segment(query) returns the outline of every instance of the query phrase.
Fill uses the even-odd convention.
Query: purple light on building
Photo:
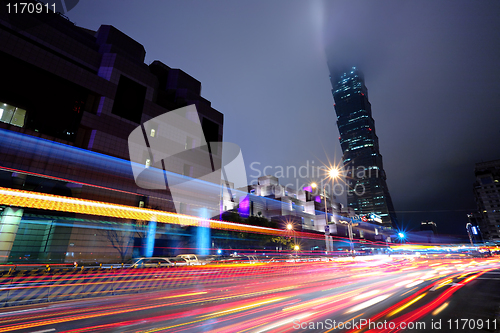
[[[248,195],[244,197],[240,202],[238,210],[240,216],[243,217],[247,217],[249,216],[249,212],[250,204],[249,196]]]
[[[303,190],[309,192],[313,193],[312,192],[312,187],[311,186],[310,186],[303,187]]]
[[[92,149],[96,133],[96,130],[92,130],[88,145],[88,149]]]
[[[314,202],[315,201],[319,203],[321,203],[321,196],[315,196]]]

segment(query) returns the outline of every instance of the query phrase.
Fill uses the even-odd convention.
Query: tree
[[[121,227],[116,226],[111,229],[106,229],[101,232],[108,240],[111,244],[113,248],[117,250],[120,256],[121,261],[124,262],[127,258],[128,253],[134,244],[134,238],[137,237],[141,239],[141,244],[146,235],[146,231],[149,223],[149,221],[137,220],[133,223],[129,224],[121,223]]]
[[[109,241],[110,241],[112,246],[119,252],[121,261],[124,262],[125,260],[134,238],[132,232],[121,229],[112,228],[114,229],[108,229],[104,230],[104,234]]]
[[[283,246],[288,247],[292,249],[294,244],[291,238],[280,236],[276,237],[274,237],[270,240],[274,243],[282,244]]]

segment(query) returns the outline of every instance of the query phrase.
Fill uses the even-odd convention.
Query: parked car
[[[172,258],[166,257],[152,257],[148,258],[141,258],[134,262],[131,267],[136,268],[160,267],[168,267],[185,266],[189,264],[188,261],[183,258],[176,257]]]
[[[235,264],[240,263],[253,264],[259,262],[258,258],[256,256],[252,255],[249,256],[245,255],[231,255],[229,256],[221,256],[213,263],[222,264]]]
[[[180,254],[182,255],[178,255],[177,258],[181,258],[186,260],[187,261],[189,265],[204,265],[208,262],[202,260],[201,256],[200,256],[193,254]]]

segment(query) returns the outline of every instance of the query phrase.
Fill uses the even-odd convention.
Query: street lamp
[[[325,241],[327,246],[327,253],[328,251],[329,245],[329,241],[326,227],[329,223],[328,214],[328,208],[326,194],[326,186],[323,186],[323,192],[325,211]],[[340,170],[335,167],[331,167],[327,170],[326,174],[327,178],[331,179],[332,181],[332,188],[331,193],[333,193],[333,187],[335,179],[337,179],[340,175]],[[311,187],[315,189],[318,185],[315,183],[311,183]]]
[[[331,200],[333,203],[333,189],[335,184],[335,180],[340,177],[340,170],[336,167],[330,167],[327,172],[327,178],[329,178],[332,182],[332,187],[330,193],[332,197]],[[325,208],[325,217],[327,215],[326,210],[327,210],[326,193],[325,186],[324,188]]]
[[[293,228],[293,224],[292,223],[288,223],[286,226],[288,230],[292,232],[293,233],[294,241],[294,247],[295,251],[296,251],[298,250],[299,246],[297,245],[296,236],[295,232]],[[297,252],[296,252],[296,256],[297,254]]]

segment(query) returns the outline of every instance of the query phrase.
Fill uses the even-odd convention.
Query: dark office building
[[[474,191],[478,212],[470,215],[469,218],[473,226],[478,226],[485,241],[500,241],[500,160],[494,160],[492,161],[477,163],[475,167],[475,173],[476,181],[474,184]]]
[[[343,162],[348,184],[348,207],[352,208],[356,214],[364,216],[374,213],[381,217],[383,227],[397,227],[397,221],[392,202],[386,182],[386,176],[383,165],[370,104],[367,89],[364,83],[363,75],[354,67],[348,71],[331,75],[332,91],[335,103],[335,109],[337,116],[337,123],[340,134],[340,142],[343,153]]]
[[[147,122],[157,127],[143,129],[150,141],[160,137],[168,147],[180,151],[196,148],[195,143],[223,140],[223,115],[212,107],[210,102],[201,97],[201,83],[180,69],[171,68],[157,60],[148,65],[144,63],[146,52],[142,45],[112,26],[102,25],[96,32],[79,27],[61,15],[52,13],[26,14],[8,14],[4,5],[0,12],[0,62],[2,66],[2,79],[0,83],[0,187],[19,189],[36,192],[174,212],[175,208],[170,191],[139,187],[132,173],[128,139],[131,132]],[[53,213],[48,222],[45,212],[9,208],[0,206],[1,224],[7,226],[9,231],[0,235],[0,262],[13,259],[91,260],[100,254],[112,260],[118,255],[109,242],[111,237],[95,230],[107,230],[100,221],[94,221],[86,216]],[[195,157],[191,154],[178,154],[164,160],[163,169],[172,173],[193,178],[213,172],[213,165],[220,164],[221,151],[199,149]],[[170,111],[195,104],[197,111],[178,120],[175,128],[153,123],[154,119]],[[106,223],[113,223],[120,227],[128,223],[129,229],[122,231],[131,237],[135,234],[129,230],[137,221],[107,219]],[[202,126],[205,138],[195,137],[189,129],[193,124]],[[137,163],[153,168],[153,157],[146,155]],[[194,208],[181,203],[185,214],[195,215]],[[168,225],[156,228],[158,237],[170,230]],[[212,167],[199,162],[199,155],[212,163]],[[129,244],[128,240],[121,239],[121,243]],[[131,249],[125,257],[133,255]]]

